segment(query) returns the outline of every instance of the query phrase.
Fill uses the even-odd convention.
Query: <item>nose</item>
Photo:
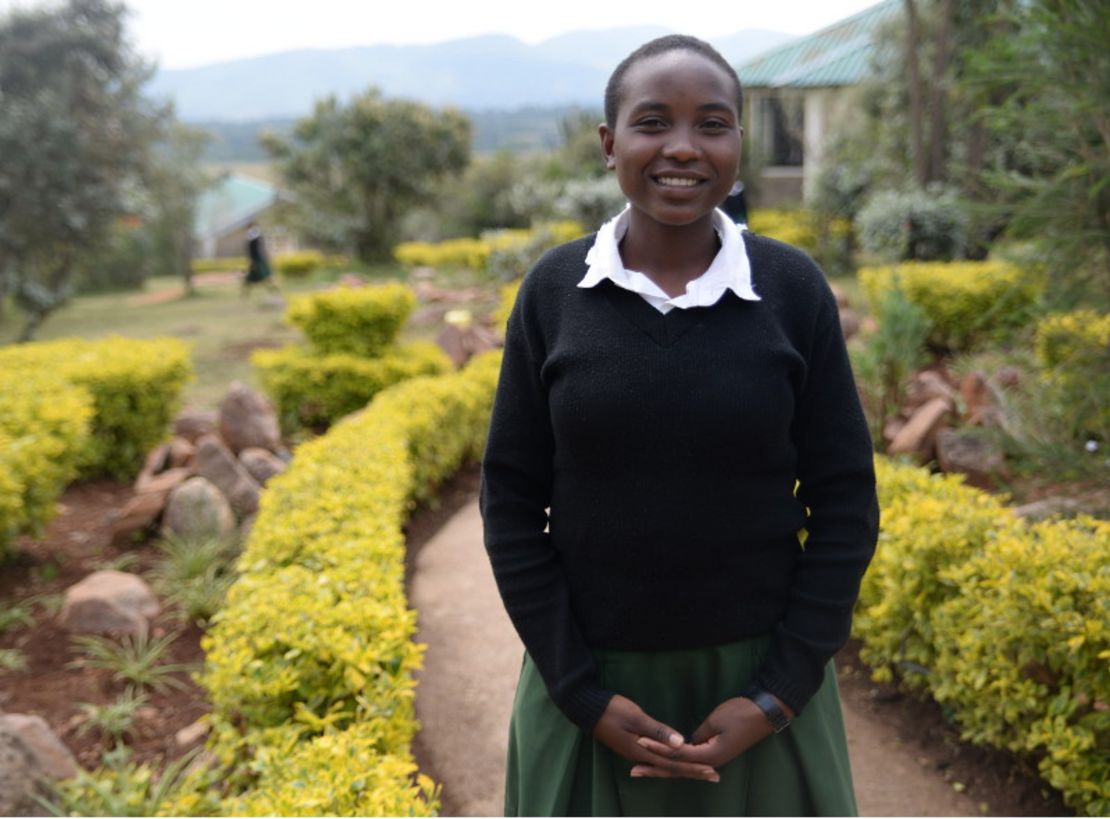
[[[697,157],[700,150],[696,141],[695,135],[689,127],[674,127],[668,133],[668,138],[662,152],[664,157],[678,161],[688,161]]]

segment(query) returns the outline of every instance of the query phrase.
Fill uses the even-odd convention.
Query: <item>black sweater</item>
[[[755,681],[799,712],[821,683],[825,663],[849,636],[851,611],[877,538],[878,518],[870,437],[854,386],[833,294],[812,259],[788,245],[744,232],[758,302],[744,301],[727,291],[714,306],[658,312],[639,296],[606,281],[593,288],[578,288],[592,236],[552,249],[526,277],[511,316],[482,475],[481,501],[486,546],[505,607],[556,703],[582,730],[591,731],[613,694],[600,686],[591,649],[664,650],[707,646],[772,633],[772,648]]]

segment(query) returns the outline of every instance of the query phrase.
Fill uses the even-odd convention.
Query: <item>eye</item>
[[[716,118],[712,118],[702,123],[702,129],[712,133],[717,132],[721,132],[731,130],[732,126],[730,122]]]
[[[658,116],[647,116],[637,120],[633,123],[633,127],[641,131],[656,131],[664,128],[668,125],[665,120]]]

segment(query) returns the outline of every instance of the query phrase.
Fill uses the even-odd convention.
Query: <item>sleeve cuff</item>
[[[577,687],[556,703],[570,721],[588,734],[592,734],[593,730],[615,693],[594,685],[585,685]]]

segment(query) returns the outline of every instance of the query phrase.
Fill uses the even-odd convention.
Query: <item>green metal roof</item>
[[[736,68],[744,87],[832,87],[858,84],[867,74],[876,45],[876,33],[882,24],[901,14],[903,0],[886,0],[815,33],[801,37],[769,51]]]
[[[246,225],[260,213],[278,201],[281,194],[277,189],[263,181],[234,173],[228,173],[213,186],[204,192],[198,201],[195,228],[195,235],[199,238],[223,235],[229,231]]]

